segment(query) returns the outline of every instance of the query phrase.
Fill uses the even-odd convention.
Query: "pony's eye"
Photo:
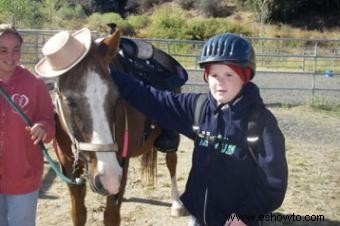
[[[69,106],[72,107],[72,108],[77,106],[75,101],[69,101]]]
[[[64,97],[64,102],[70,107],[76,107],[76,100],[74,98],[68,97]]]

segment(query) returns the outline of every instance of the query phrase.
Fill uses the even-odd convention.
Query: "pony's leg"
[[[111,195],[106,198],[106,208],[104,212],[104,225],[107,226],[120,226],[121,220],[120,211],[121,205],[121,201],[119,201],[118,195]]]
[[[111,195],[106,198],[106,208],[104,212],[104,225],[107,226],[120,226],[121,220],[120,210],[125,190],[125,186],[126,186],[128,172],[129,160],[130,159],[126,158],[122,160],[123,174],[119,193],[116,195]]]
[[[187,213],[182,203],[179,198],[179,192],[177,184],[176,170],[177,164],[177,153],[175,152],[170,152],[166,154],[166,164],[170,174],[171,182],[171,193],[172,201],[171,212],[171,216],[183,216]]]
[[[84,185],[68,185],[71,201],[71,211],[72,221],[74,226],[84,226],[86,222],[87,216],[87,210],[85,205],[86,185],[87,184],[82,184]]]
[[[67,176],[71,178],[74,176],[79,177],[82,173],[82,171],[77,171],[75,175],[73,175],[73,169],[74,155],[72,149],[71,150],[72,143],[67,133],[62,126],[58,116],[59,115],[55,114],[56,129],[55,138],[56,143],[54,145],[55,151],[63,173]],[[68,184],[69,191],[71,203],[71,215],[72,221],[74,226],[84,226],[86,222],[87,216],[87,211],[85,206],[86,184],[80,185],[76,185]],[[82,164],[78,166],[80,170],[84,167]]]

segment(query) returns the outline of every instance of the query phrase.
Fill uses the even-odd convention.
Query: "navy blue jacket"
[[[222,136],[228,142],[216,144],[204,138],[196,139],[192,159],[192,166],[184,192],[181,197],[182,202],[189,212],[204,224],[211,226],[222,226],[230,214],[234,213],[240,217],[246,217],[243,221],[250,225],[258,225],[256,221],[249,220],[252,216],[257,217],[271,212],[280,206],[284,199],[287,183],[287,165],[285,155],[285,144],[284,137],[279,128],[276,119],[267,108],[264,112],[264,127],[260,147],[261,151],[258,155],[258,165],[254,161],[249,153],[246,140],[247,114],[251,104],[262,102],[257,85],[250,83],[243,88],[242,96],[231,105],[227,105],[218,110],[216,100],[209,93],[209,99],[202,111],[201,131],[212,136]],[[113,77],[117,84],[121,95],[127,102],[146,115],[157,122],[164,128],[172,129],[192,139],[196,138],[192,128],[194,121],[194,105],[197,94],[191,93],[177,94],[165,91],[159,91],[149,86],[145,86],[124,74],[114,72]]]

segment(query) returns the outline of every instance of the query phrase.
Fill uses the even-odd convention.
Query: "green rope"
[[[41,140],[39,143],[40,148],[43,152],[44,156],[47,160],[51,167],[60,178],[65,182],[69,184],[79,185],[84,183],[83,179],[79,178],[77,178],[74,180],[65,176],[61,171],[59,167],[52,159],[48,153],[48,152],[43,142]],[[0,92],[2,95],[6,100],[20,116],[28,126],[32,127],[32,124],[28,118],[19,108],[11,99],[2,87],[0,85]]]

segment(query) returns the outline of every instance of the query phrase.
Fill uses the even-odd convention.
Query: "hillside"
[[[103,1],[95,0],[26,0],[14,1],[6,0],[0,2],[0,22],[15,24],[17,28],[26,29],[50,29],[54,30],[67,29],[77,29],[86,26],[92,30],[105,31],[107,23],[116,23],[125,35],[144,38],[159,38],[197,40],[204,40],[214,34],[228,31],[243,34],[248,36],[275,37],[291,37],[321,39],[338,39],[340,35],[340,0],[289,0],[285,1],[273,0],[120,0],[107,0]]]
[[[184,2],[193,2],[193,0],[179,1],[159,1],[159,4],[155,3],[150,8],[142,9],[138,11],[127,15],[125,20],[129,22],[136,17],[140,20],[139,24],[145,17],[151,19],[142,26],[136,29],[136,33],[126,33],[130,35],[143,38],[160,38],[181,39],[200,40],[210,36],[209,29],[219,26],[219,23],[224,24],[229,23],[230,25],[220,29],[216,29],[216,33],[229,31],[256,37],[281,37],[298,38],[321,39],[338,39],[340,36],[340,13],[328,13],[322,9],[317,14],[314,8],[312,8],[302,14],[295,16],[299,19],[287,18],[287,22],[261,21],[260,16],[266,17],[266,12],[259,16],[260,11],[255,9],[248,4],[241,5],[238,0],[226,0],[220,1],[217,9],[213,8],[209,8],[215,1],[213,1],[204,8],[194,7],[183,7]],[[184,25],[193,26],[189,36],[183,36],[176,37],[163,35],[159,35],[161,29],[173,30],[178,29],[177,33],[186,32],[187,26]],[[156,27],[157,32],[150,32],[155,21],[159,21],[163,20],[162,28]],[[166,18],[160,18],[159,14],[166,14]],[[123,22],[123,30],[127,23]],[[214,13],[215,17],[206,12]],[[195,31],[199,35],[192,35]],[[179,20],[183,17],[184,21]]]

